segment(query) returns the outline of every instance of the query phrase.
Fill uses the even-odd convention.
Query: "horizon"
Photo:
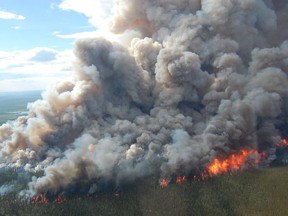
[[[33,90],[32,91],[28,91],[6,92],[0,92],[0,126],[5,123],[16,120],[17,117],[21,116],[25,116],[28,112],[28,104],[33,103],[38,100],[39,100],[43,99],[42,94],[43,92],[40,90]]]
[[[24,90],[20,91],[22,90],[8,91],[0,91],[0,96],[1,94],[12,93],[19,93],[34,92],[43,92],[47,90],[44,89],[36,89],[32,90]]]

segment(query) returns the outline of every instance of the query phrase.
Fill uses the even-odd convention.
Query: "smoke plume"
[[[287,122],[288,100],[288,42],[287,38],[288,2],[275,0],[119,0],[115,2],[114,15],[110,22],[111,32],[121,35],[119,42],[112,42],[102,38],[78,40],[75,44],[75,56],[73,79],[53,84],[43,95],[43,99],[28,105],[30,113],[0,127],[0,163],[4,166],[23,170],[34,176],[28,184],[30,194],[64,191],[76,185],[91,185],[90,192],[108,182],[117,185],[154,173],[164,176],[188,174],[196,170],[201,170],[218,155],[227,155],[243,148],[254,149],[261,151],[271,148],[278,142]],[[5,193],[7,186],[0,186],[0,194]]]

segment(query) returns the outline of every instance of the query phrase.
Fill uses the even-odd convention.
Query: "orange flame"
[[[200,175],[194,175],[192,179],[192,181],[204,181],[208,179],[208,178],[212,176],[224,174],[241,170],[250,166],[258,164],[263,158],[267,158],[267,156],[266,152],[258,153],[258,151],[251,149],[252,150],[242,149],[240,152],[231,154],[227,157],[226,158],[216,157],[210,164],[207,168],[200,173]],[[175,179],[177,184],[181,184],[187,182],[187,177],[185,176],[179,176]],[[166,178],[162,178],[160,185],[163,189],[164,188],[168,186],[168,182]]]
[[[288,143],[287,139],[284,138],[281,140],[283,145],[288,145]]]
[[[210,176],[218,175],[227,173],[232,171],[236,171],[240,170],[244,168],[243,166],[247,165],[249,157],[250,159],[254,154],[255,158],[253,162],[256,164],[259,162],[258,157],[258,152],[254,150],[247,150],[243,149],[240,153],[236,153],[229,155],[226,159],[216,158],[213,161],[207,168],[208,174]]]
[[[162,178],[162,180],[160,184],[161,187],[164,188],[168,186],[168,182],[167,182],[166,178]]]
[[[277,143],[276,144],[277,147],[283,147],[288,146],[288,140],[284,138],[283,139],[282,137],[281,142]]]
[[[58,195],[55,201],[57,204],[61,204],[65,201],[66,201],[65,197],[62,195]]]
[[[33,197],[31,201],[32,204],[48,204],[49,202],[45,195],[46,194],[41,193],[38,195]]]
[[[178,176],[180,177],[177,177],[176,182],[177,184],[181,184],[186,182],[187,180],[186,176],[181,176],[183,177]]]
[[[266,157],[268,157],[266,152],[264,150],[261,154],[261,159],[264,160],[268,158]]]

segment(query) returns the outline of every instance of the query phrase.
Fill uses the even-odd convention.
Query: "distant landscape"
[[[27,104],[41,98],[41,91],[25,91],[21,92],[0,92],[0,125],[10,120],[14,120],[19,116],[27,114]]]

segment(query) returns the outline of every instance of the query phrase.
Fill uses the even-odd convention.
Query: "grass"
[[[204,182],[188,182],[180,185],[172,183],[166,188],[162,189],[159,185],[158,178],[152,176],[138,181],[132,185],[124,187],[120,197],[115,197],[112,190],[101,193],[91,196],[76,196],[68,199],[60,205],[56,203],[51,203],[44,205],[34,205],[23,202],[16,199],[14,194],[10,194],[0,198],[0,215],[56,215],[123,215],[127,216],[132,215],[146,215],[157,216],[163,215],[167,216],[172,215],[203,215],[207,216],[212,215],[231,216],[235,215],[256,216],[268,216],[272,215],[283,216],[287,216],[288,190],[288,167],[282,167],[280,168],[271,168],[260,170],[254,170],[248,171],[238,174],[221,176],[212,178]]]

